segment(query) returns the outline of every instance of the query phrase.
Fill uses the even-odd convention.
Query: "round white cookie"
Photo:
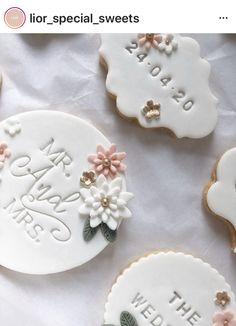
[[[200,138],[208,135],[214,130],[217,120],[216,99],[212,94],[209,87],[210,64],[200,57],[200,47],[196,41],[188,37],[170,34],[123,34],[102,34],[100,52],[102,60],[106,65],[108,70],[106,85],[108,92],[116,97],[117,107],[120,113],[127,118],[135,118],[143,128],[166,128],[171,131],[178,137]]]
[[[231,233],[232,247],[236,254],[236,148],[232,148],[223,155],[218,162],[213,174],[212,180],[207,187],[205,194],[206,203],[211,212],[225,220],[230,229]]]
[[[134,263],[119,276],[109,295],[104,316],[105,321],[104,325],[117,326],[172,326],[176,325],[180,326],[193,325],[205,326],[214,325],[214,326],[235,325],[236,319],[235,315],[236,307],[235,297],[230,287],[219,273],[209,265],[200,260],[189,255],[185,255],[181,253],[168,252],[166,253],[155,253],[145,257]],[[228,324],[224,323],[228,320]]]
[[[36,111],[20,114],[0,122],[0,264],[10,269],[26,273],[39,274],[53,273],[67,270],[89,261],[103,250],[109,242],[115,240],[117,229],[122,219],[131,215],[126,205],[132,194],[125,192],[125,178],[122,172],[125,168],[121,161],[124,157],[125,153],[115,153],[116,149],[97,129],[80,119],[71,115],[52,111]],[[90,164],[95,160],[98,164]]]

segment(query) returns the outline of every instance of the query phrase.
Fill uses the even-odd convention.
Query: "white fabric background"
[[[67,272],[48,276],[33,276],[20,274],[0,267],[0,324],[6,326],[53,326],[93,326],[102,324],[104,308],[108,292],[119,271],[135,258],[149,251],[162,248],[168,248],[190,253],[203,259],[219,270],[236,291],[236,255],[230,251],[228,231],[224,224],[207,213],[201,202],[203,187],[208,180],[215,160],[226,150],[236,145],[236,35],[193,35],[201,44],[202,56],[208,59],[212,65],[211,82],[212,90],[219,100],[219,121],[215,132],[210,136],[201,140],[173,139],[166,134],[156,131],[148,131],[123,119],[117,114],[114,101],[107,96],[105,88],[105,72],[99,64],[98,50],[100,41],[99,35],[19,35],[1,34],[0,39],[0,68],[3,72],[4,81],[0,98],[0,119],[28,110],[45,109],[65,111],[90,121],[112,141],[117,143],[119,149],[128,152],[126,162],[128,166],[127,177],[129,190],[136,194],[130,206],[133,212],[133,218],[122,224],[117,242],[109,247],[92,261],[83,266]]]

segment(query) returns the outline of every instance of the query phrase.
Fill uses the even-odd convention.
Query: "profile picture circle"
[[[7,26],[13,29],[17,29],[23,26],[26,20],[26,16],[24,11],[20,8],[16,7],[11,7],[5,12],[4,16],[4,20]]]

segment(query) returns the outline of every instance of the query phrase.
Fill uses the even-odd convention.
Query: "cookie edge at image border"
[[[210,179],[206,184],[203,190],[203,196],[202,198],[205,209],[214,217],[221,221],[226,225],[229,232],[230,238],[230,246],[233,251],[233,253],[236,248],[236,230],[232,223],[229,221],[223,216],[216,214],[210,207],[208,203],[208,198],[207,200],[208,192],[212,185],[218,182],[217,171],[218,165],[224,154],[234,148],[234,146],[223,153],[217,160],[214,164],[212,170],[211,174]]]
[[[169,254],[177,256],[185,257],[194,261],[198,262],[202,264],[208,268],[211,269],[212,273],[216,274],[219,278],[221,278],[227,287],[229,287],[232,293],[233,297],[233,301],[235,301],[235,295],[229,283],[228,283],[223,275],[221,275],[217,269],[213,267],[208,263],[203,260],[203,259],[196,257],[189,253],[185,253],[180,251],[176,251],[168,249],[163,249],[157,250],[159,249],[148,252],[144,253],[144,254],[137,257],[123,268],[113,282],[107,297],[105,305],[105,310],[103,316],[103,322],[102,326],[109,326],[109,324],[104,324],[106,321],[109,302],[113,292],[119,284],[118,285],[119,280],[123,278],[129,271],[132,268],[153,256],[164,255],[169,255]]]

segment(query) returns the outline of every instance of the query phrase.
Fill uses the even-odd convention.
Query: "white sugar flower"
[[[166,54],[170,54],[177,49],[178,45],[177,41],[175,39],[173,34],[167,34],[162,36],[162,40],[161,43],[158,44],[158,49],[161,51],[165,52]]]
[[[21,125],[19,121],[14,119],[9,119],[5,122],[4,127],[4,131],[10,135],[10,136],[14,136],[20,132],[21,130]]]
[[[90,227],[95,228],[102,223],[105,223],[112,230],[116,230],[120,223],[121,219],[131,217],[131,212],[126,206],[128,201],[134,197],[132,193],[122,191],[122,180],[119,176],[111,181],[107,180],[105,176],[101,174],[97,179],[96,186],[91,186],[90,189],[80,189],[81,197],[84,202],[79,209],[79,213],[83,215],[90,215]]]

